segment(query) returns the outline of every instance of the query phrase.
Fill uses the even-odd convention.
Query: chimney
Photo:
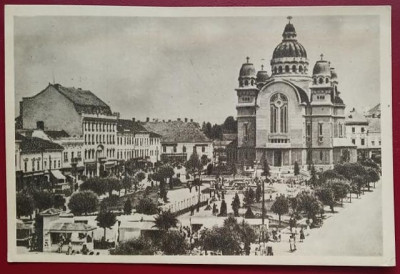
[[[146,122],[150,122],[150,118],[148,116],[146,119]]]
[[[187,122],[188,122],[188,118],[184,118],[184,121]]]
[[[181,121],[181,118],[177,118],[177,121]]]
[[[190,122],[193,122],[193,119],[190,119]]]
[[[137,120],[134,118],[132,118],[132,121],[135,122]]]
[[[42,121],[37,121],[36,124],[37,129],[42,130],[44,130],[44,122]]]
[[[169,119],[168,122],[171,122],[171,119]]]

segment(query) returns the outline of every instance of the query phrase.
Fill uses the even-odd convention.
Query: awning
[[[61,223],[56,223],[52,224],[49,230],[51,232],[65,233],[74,232],[88,232],[96,229],[96,227],[82,223],[65,223],[59,222]]]
[[[58,170],[51,170],[52,175],[57,179],[61,180],[65,180],[65,176]]]

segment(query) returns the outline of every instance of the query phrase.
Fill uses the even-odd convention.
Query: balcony
[[[290,139],[284,138],[270,138],[266,144],[266,148],[270,148],[277,149],[281,148],[282,149],[286,149],[291,148],[291,146]]]

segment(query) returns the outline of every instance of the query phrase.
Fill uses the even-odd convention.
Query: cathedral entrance
[[[278,150],[274,150],[273,157],[273,165],[276,166],[282,166],[282,151]]]

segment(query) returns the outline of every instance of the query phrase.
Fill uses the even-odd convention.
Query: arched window
[[[327,83],[329,83],[329,78],[326,78],[325,81]]]
[[[285,68],[285,72],[287,72],[288,73],[290,69],[288,65],[286,65]]]
[[[248,80],[245,80],[245,86],[248,86],[249,83]]]
[[[314,84],[317,84],[317,78],[314,78],[313,80]]]
[[[274,74],[278,73],[277,72],[277,67],[274,67],[273,70]]]
[[[319,84],[323,84],[323,78],[319,78]]]
[[[279,73],[282,73],[282,66],[279,66],[279,70],[278,68]]]
[[[251,85],[254,85],[254,80],[251,80]]]
[[[182,151],[183,149],[183,153],[186,153],[186,146],[183,146]]]
[[[299,71],[300,73],[303,72],[303,66],[300,65],[299,67]]]
[[[292,68],[292,72],[297,73],[297,69],[296,65],[293,65]]]
[[[270,102],[270,129],[271,133],[277,133],[278,131],[281,133],[287,133],[288,131],[288,102],[287,97],[283,94],[279,93],[272,95]]]

